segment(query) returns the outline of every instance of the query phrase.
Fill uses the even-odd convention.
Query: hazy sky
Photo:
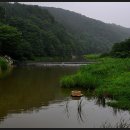
[[[21,2],[19,3],[30,4],[43,6],[56,7],[61,8],[73,11],[87,16],[88,17],[100,20],[107,23],[113,23],[124,26],[125,27],[129,27],[130,29],[130,2]]]

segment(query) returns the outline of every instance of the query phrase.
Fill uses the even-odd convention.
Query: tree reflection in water
[[[70,117],[69,108],[69,99],[67,98],[65,106],[65,114],[66,112],[68,119]]]
[[[69,97],[66,101],[65,108],[65,113],[66,113],[68,118],[70,118],[71,115],[70,110],[69,103],[70,103],[74,100],[78,101],[77,102],[77,107],[76,105],[74,106],[78,108],[76,109],[77,113],[77,119],[79,123],[84,122],[86,118],[86,115],[84,111],[83,112],[83,107],[85,104],[84,100],[85,101],[84,97],[72,97],[72,99],[71,101]],[[72,107],[71,107],[72,109],[74,108]]]

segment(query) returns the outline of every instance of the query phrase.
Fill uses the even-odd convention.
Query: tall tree
[[[4,7],[0,6],[0,21],[3,21],[1,22],[5,21],[6,15],[6,9]]]
[[[21,33],[19,31],[18,32],[16,28],[9,26],[5,25],[1,25],[3,26],[0,26],[0,38],[1,48],[0,46],[1,50],[1,54],[4,55],[8,55],[12,57],[13,58],[18,58],[18,54],[19,55],[17,52],[19,48],[21,42],[22,36],[21,38]]]

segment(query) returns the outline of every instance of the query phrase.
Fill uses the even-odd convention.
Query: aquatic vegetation
[[[128,109],[130,110],[130,68],[130,60],[129,58],[123,59],[117,58],[119,59],[111,58],[100,58],[100,63],[91,64],[81,67],[81,68],[76,74],[68,76],[63,77],[61,80],[61,86],[67,88],[72,88],[76,87],[90,89],[94,89],[94,92],[96,96],[110,97],[113,99],[117,100],[117,102],[110,102],[107,104],[112,106],[124,109]]]

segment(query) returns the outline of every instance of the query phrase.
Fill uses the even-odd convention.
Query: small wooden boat
[[[84,95],[80,92],[82,91],[73,90],[75,91],[71,91],[71,96],[74,97],[80,97]]]

